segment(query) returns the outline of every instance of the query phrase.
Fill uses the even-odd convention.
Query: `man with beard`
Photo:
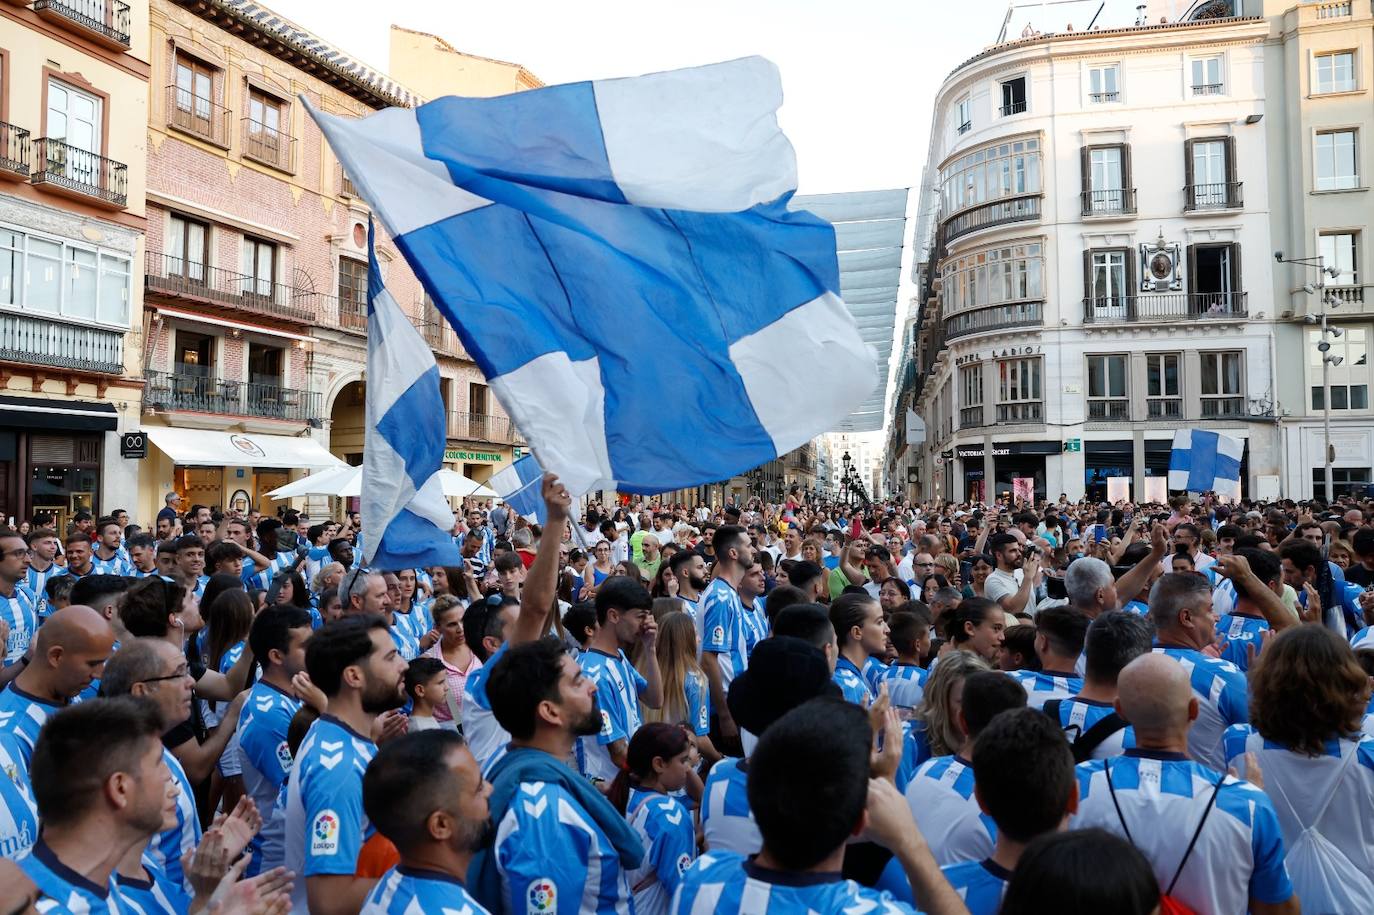
[[[669,568],[678,585],[677,598],[684,604],[683,608],[697,623],[699,637],[701,619],[700,602],[703,591],[707,588],[709,581],[705,562],[700,553],[689,550],[681,550],[673,555],[669,562]]]
[[[589,781],[567,764],[578,738],[598,734],[602,723],[595,684],[555,638],[547,638],[508,648],[493,665],[486,687],[494,715],[511,737],[508,752],[491,767],[489,775],[493,788],[489,807],[498,832],[494,847],[477,852],[468,874],[471,893],[489,910],[507,912],[580,912],[586,915],[613,915],[634,910],[628,872],[642,863],[645,848],[629,823]]]
[[[360,849],[375,831],[362,806],[362,776],[377,749],[369,735],[379,714],[403,705],[405,664],[381,616],[365,614],[341,619],[319,629],[307,642],[305,664],[311,680],[328,698],[328,711],[310,728],[296,756],[287,790],[284,837],[286,865],[297,876],[292,895],[292,912],[320,915],[358,912],[377,882],[373,879],[354,877]]]
[[[463,885],[473,854],[488,843],[493,831],[488,805],[491,785],[482,778],[475,759],[459,735],[441,728],[404,735],[380,748],[363,778],[363,809],[380,834],[396,845],[401,862],[382,876],[363,909],[372,915],[404,915],[410,911],[486,913],[466,891]]]

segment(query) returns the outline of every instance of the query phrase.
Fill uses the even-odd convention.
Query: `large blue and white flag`
[[[440,391],[440,376],[432,351],[383,284],[373,245],[373,232],[369,224],[368,335],[365,442],[361,492],[362,517],[368,529],[361,564],[376,569],[387,570],[461,564],[461,555],[452,537],[453,514],[438,477],[446,441],[445,411]]]
[[[1234,499],[1240,498],[1240,470],[1244,447],[1244,440],[1215,432],[1193,429],[1176,430],[1172,447],[1168,477],[1168,489],[1200,493],[1211,492]]]
[[[837,424],[877,383],[876,361],[841,299],[834,229],[812,214],[785,209],[797,183],[794,149],[776,124],[783,93],[776,67],[760,57],[719,64],[634,78],[575,83],[493,98],[444,97],[414,109],[388,109],[358,121],[310,110],[346,169],[479,366],[544,468],[557,474],[574,495],[598,488],[653,493],[718,481],[784,454]]]
[[[493,475],[488,482],[488,486],[500,495],[509,508],[529,520],[542,525],[546,523],[546,513],[542,496],[542,470],[534,456],[527,454],[508,467]]]

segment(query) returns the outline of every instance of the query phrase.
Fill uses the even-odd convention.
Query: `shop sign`
[[[444,461],[456,462],[461,461],[481,461],[499,463],[502,459],[502,455],[495,453],[477,452],[449,449],[444,451]]]
[[[147,438],[145,433],[141,431],[122,432],[121,439],[121,457],[127,459],[144,459],[147,455]]]
[[[985,455],[985,451],[983,447],[961,447],[956,449],[957,455],[961,460],[976,459],[982,459]],[[994,447],[991,454],[995,457],[1001,457],[1010,456],[1011,452],[1010,449],[1003,447]]]
[[[257,458],[266,458],[266,453],[262,447],[252,439],[246,436],[238,434],[232,434],[229,438],[230,444],[237,450],[248,457]]]
[[[989,359],[999,359],[1035,355],[1042,353],[1041,345],[1024,345],[998,348],[989,351],[986,355]],[[955,365],[960,366],[980,362],[984,359],[984,354],[975,352],[955,358]]]
[[[1066,453],[1078,453],[1082,451],[1082,442],[1081,438],[1070,438],[1065,441],[1063,451]]]
[[[993,457],[1007,457],[1015,455],[1041,455],[1056,454],[1060,452],[1063,446],[1059,441],[1047,442],[1030,441],[1032,442],[1015,442],[993,445],[991,453]],[[985,457],[985,448],[981,445],[956,447],[956,456],[962,460],[979,459]]]

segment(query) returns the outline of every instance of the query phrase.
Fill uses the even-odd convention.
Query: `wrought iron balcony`
[[[1136,213],[1136,188],[1117,188],[1115,189],[1085,190],[1081,192],[1082,215],[1086,217],[1099,216],[1128,215]]]
[[[1037,422],[1043,420],[1043,406],[1041,401],[997,404],[997,419],[998,423],[1017,422]]]
[[[957,134],[963,134],[968,132],[971,128],[971,121],[964,121],[957,126]]]
[[[1183,210],[1187,212],[1214,210],[1237,209],[1243,206],[1242,188],[1244,182],[1225,182],[1223,183],[1193,184],[1184,186],[1185,200]]]
[[[1020,100],[1005,104],[1000,107],[1000,114],[1004,117],[1024,112],[1028,109],[1026,100]]]
[[[1093,420],[1125,420],[1129,418],[1129,399],[1096,399],[1088,401],[1088,419]]]
[[[1085,324],[1137,323],[1142,322],[1244,319],[1248,316],[1246,292],[1201,293],[1184,293],[1180,292],[1106,297],[1091,297],[1083,299]]]
[[[1002,198],[968,208],[951,216],[945,223],[945,239],[949,241],[982,229],[991,228],[1005,224],[1035,220],[1041,217],[1041,199],[1038,192],[1014,197]]]
[[[1245,405],[1243,396],[1216,396],[1204,395],[1201,399],[1201,415],[1203,419],[1232,418],[1237,418],[1245,416]]]
[[[242,151],[244,156],[285,172],[293,172],[295,138],[250,118],[243,118],[241,122],[242,128]]]
[[[949,340],[972,334],[1021,327],[1038,327],[1042,325],[1042,303],[1035,301],[982,307],[954,314],[944,320],[944,339]]]
[[[44,17],[77,26],[85,34],[102,44],[116,49],[127,50],[130,46],[130,6],[118,0],[34,0],[33,11]]]
[[[29,131],[0,120],[0,177],[27,179],[30,173],[30,136]]]
[[[1160,419],[1181,419],[1183,415],[1182,402],[1181,397],[1147,397],[1147,408],[1148,418],[1153,420]]]
[[[144,396],[146,404],[160,409],[276,419],[301,423],[322,418],[321,397],[319,393],[286,388],[273,384],[254,382],[225,381],[194,373],[146,372],[148,386]]]
[[[166,126],[225,148],[229,147],[230,127],[230,110],[207,99],[196,95],[187,89],[172,85],[166,88]]]
[[[465,351],[458,340],[456,334],[452,332],[446,323],[441,320],[428,320],[421,318],[412,318],[412,323],[420,332],[431,348],[442,353],[460,356],[466,356]]]
[[[90,200],[109,207],[121,209],[127,205],[127,165],[51,138],[41,138],[36,141],[36,152],[31,182],[35,185],[49,187],[61,193]]]
[[[326,312],[333,311],[337,316],[338,327],[343,330],[365,334],[367,330],[368,314],[365,290],[360,290],[346,297],[332,296],[322,296],[333,308],[326,308]]]
[[[145,288],[148,293],[166,299],[183,299],[199,303],[217,304],[225,307],[302,323],[313,323],[318,316],[312,295],[269,280],[245,275],[210,266],[185,257],[178,257],[150,249],[145,253]]]
[[[123,374],[124,332],[83,326],[10,313],[0,313],[0,361],[114,375]]]
[[[472,441],[499,443],[504,444],[523,443],[523,438],[508,417],[488,414],[454,413],[450,415],[450,437]]]

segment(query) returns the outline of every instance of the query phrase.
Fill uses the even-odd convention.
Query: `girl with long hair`
[[[676,599],[678,592],[678,582],[667,561],[663,561],[660,565],[654,575],[650,587],[650,593],[653,598],[667,598]]]
[[[693,772],[694,747],[683,727],[657,722],[643,725],[631,738],[627,746],[626,767],[620,771],[608,790],[608,799],[627,819],[640,837],[647,852],[641,865],[627,875],[634,894],[635,910],[642,915],[666,915],[682,874],[695,855],[696,839],[692,816],[671,793],[682,789]]]
[[[644,709],[644,720],[685,726],[696,738],[696,745],[708,767],[720,759],[722,754],[713,746],[709,736],[711,711],[708,681],[698,662],[698,639],[694,619],[684,611],[678,610],[664,615],[658,622],[658,633],[655,650],[659,666],[664,699],[661,709]]]

